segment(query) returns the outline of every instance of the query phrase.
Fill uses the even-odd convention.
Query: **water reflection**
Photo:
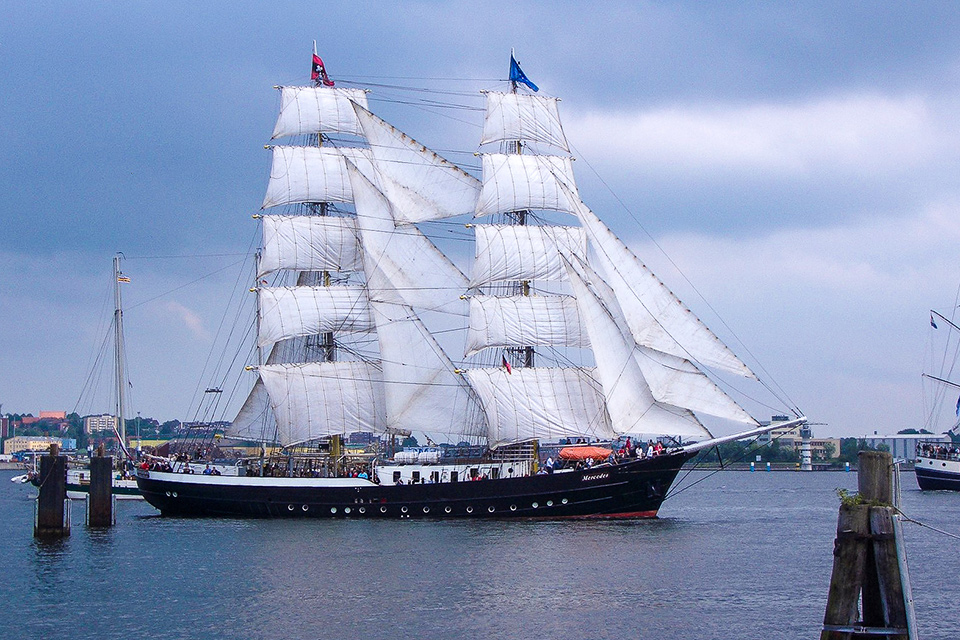
[[[577,638],[630,637],[699,638],[757,637],[783,639],[815,635],[823,615],[830,573],[838,505],[835,486],[856,486],[855,474],[723,473],[667,501],[659,519],[643,521],[282,521],[161,518],[142,502],[118,505],[118,526],[106,530],[85,528],[78,508],[71,538],[53,541],[32,541],[32,507],[0,491],[0,529],[5,541],[5,583],[0,582],[0,595],[10,611],[23,612],[19,637],[188,637],[297,638],[361,637],[365,640],[402,637]],[[944,614],[960,596],[960,556],[952,545],[927,529],[907,525],[904,532],[923,638],[960,638],[960,621]],[[960,521],[960,495],[911,492],[905,482],[904,511],[921,520],[955,532]]]

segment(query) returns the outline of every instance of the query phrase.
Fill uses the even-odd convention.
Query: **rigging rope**
[[[960,535],[949,532],[919,521],[908,516],[899,507],[895,507],[896,512],[900,515],[905,522],[909,522],[917,525],[921,527],[930,529],[945,536],[955,539],[960,540]]]

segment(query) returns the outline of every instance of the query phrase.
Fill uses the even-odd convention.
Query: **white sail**
[[[346,171],[345,157],[369,174],[372,170],[370,166],[369,151],[365,149],[346,147],[324,147],[274,146],[273,151],[273,161],[267,190],[261,208],[265,209],[280,205],[294,203],[340,202],[353,202],[353,197]]]
[[[486,100],[486,111],[480,144],[507,141],[527,141],[544,143],[569,152],[569,147],[561,125],[558,110],[558,98],[530,94],[493,92],[485,92]]]
[[[587,256],[586,236],[582,228],[564,226],[510,225],[479,224],[474,226],[476,239],[475,258],[470,286],[475,287],[498,281],[537,280],[560,281],[566,279],[567,275],[559,254]]]
[[[374,328],[365,289],[359,286],[301,286],[297,287],[263,287],[258,289],[260,310],[260,326],[257,346],[264,347],[287,338],[331,332],[358,332],[369,331]]]
[[[687,408],[696,412],[757,426],[759,423],[692,363],[688,360],[637,345],[635,349],[634,356],[657,401],[665,404]]]
[[[570,271],[571,283],[592,338],[597,341],[594,349],[598,370],[602,368],[601,361],[613,357],[611,376],[619,370],[621,360],[627,358],[624,354],[630,351],[652,397],[657,403],[708,414],[730,420],[756,425],[756,421],[690,361],[637,345],[633,339],[613,292],[588,265],[572,260],[565,264]],[[622,372],[628,376],[633,374]]]
[[[571,284],[578,302],[581,306],[581,315],[590,335],[596,364],[597,376],[601,382],[608,412],[614,429],[619,434],[665,434],[702,437],[710,437],[709,433],[689,410],[657,402],[652,393],[633,354],[634,342],[626,338],[605,308],[599,304],[584,282],[574,269],[570,269]]]
[[[358,105],[355,110],[369,144],[375,163],[375,182],[395,207],[397,224],[407,224],[473,213],[481,185],[477,179]],[[371,177],[363,165],[357,166],[365,176]]]
[[[478,295],[470,298],[470,317],[465,356],[470,356],[487,347],[514,347],[538,345],[584,347],[589,346],[589,340],[580,320],[576,300],[570,296],[494,296]]]
[[[374,302],[372,306],[380,345],[388,429],[400,429],[470,436],[481,436],[485,434],[485,423],[477,401],[449,358],[410,307],[398,304]]]
[[[362,268],[355,219],[335,216],[288,216],[266,215],[262,217],[263,227],[263,248],[258,270],[258,278],[281,269],[309,271],[356,271]]]
[[[367,104],[366,91],[359,89],[291,86],[279,88],[281,92],[281,104],[279,116],[272,137],[273,139],[289,136],[323,133],[339,133],[360,136],[362,131],[352,106],[354,102],[366,108]]]
[[[491,447],[532,439],[551,441],[568,437],[583,437],[616,438],[617,434],[612,428],[604,406],[604,399],[598,382],[589,368],[536,368],[514,368],[511,374],[502,368],[473,369],[465,372],[466,377],[480,398],[488,422],[488,440]]]
[[[229,427],[225,430],[226,436],[241,439],[269,441],[274,439],[276,426],[270,406],[269,397],[262,381],[258,378],[241,408]]]
[[[568,194],[576,191],[571,158],[558,156],[510,154],[482,154],[483,183],[481,191],[476,203],[476,216],[492,215],[513,211],[534,209],[555,210],[574,214],[577,198],[572,199]]]
[[[385,416],[382,377],[377,365],[365,362],[345,361],[291,364],[263,365],[259,367],[260,376],[269,395],[271,407],[276,418],[280,443],[285,446],[329,435],[350,433],[356,431],[385,432]]]
[[[467,287],[467,279],[441,251],[413,225],[398,227],[394,221],[394,207],[372,183],[350,163],[350,175],[354,190],[358,228],[362,239],[364,266],[368,280],[368,294],[371,301],[389,302],[460,315],[466,315],[466,305],[459,297]],[[389,286],[376,287],[377,282],[389,283]],[[378,279],[377,272],[382,272],[382,279]]]
[[[753,374],[716,335],[707,328],[600,220],[585,204],[577,200],[577,215],[586,231],[593,250],[590,255],[591,262],[596,262],[614,292],[635,340],[638,344],[682,358],[690,359],[702,365],[754,378]]]

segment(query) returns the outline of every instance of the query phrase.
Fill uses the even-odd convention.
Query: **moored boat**
[[[955,366],[958,341],[960,337],[960,328],[953,318],[934,310],[930,310],[931,345],[942,342],[942,350],[936,361],[927,365],[937,373],[924,373],[922,378],[929,383],[927,405],[930,409],[927,418],[927,428],[920,433],[931,434],[930,438],[917,441],[914,468],[920,490],[960,490],[960,445],[957,440],[960,433],[960,398],[954,404],[952,397],[960,388],[960,384],[948,378]],[[947,412],[949,406],[952,411],[953,426],[938,439],[932,436],[938,424],[943,422],[942,414]],[[945,325],[942,332],[939,325]]]
[[[939,441],[918,443],[917,456],[914,468],[920,490],[953,490],[960,491],[960,445]]]

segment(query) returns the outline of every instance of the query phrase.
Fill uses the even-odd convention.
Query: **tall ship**
[[[259,221],[263,232],[252,291],[257,295],[255,383],[225,436],[263,443],[259,452],[227,472],[183,473],[203,457],[189,452],[141,466],[136,481],[145,499],[165,515],[364,518],[654,518],[683,464],[703,449],[767,431],[714,381],[715,374],[755,381],[756,375],[659,280],[580,198],[556,98],[541,95],[511,55],[509,85],[483,93],[485,112],[479,147],[480,177],[440,156],[370,111],[365,89],[336,87],[314,52],[313,86],[280,86],[280,112],[272,136],[272,167]],[[739,434],[714,439],[701,415],[740,425]],[[348,433],[372,433],[380,446],[360,450],[346,446]],[[425,437],[427,446],[399,446],[412,437]],[[796,411],[796,418],[778,427],[800,425],[806,420]]]
[[[958,398],[954,412],[955,419],[951,428],[942,437],[918,441],[914,466],[916,477],[920,490],[951,490],[960,491],[960,398]],[[927,420],[928,432],[932,432],[941,419],[940,414],[945,406],[953,407],[952,397],[960,392],[960,384],[950,379],[955,363],[960,330],[955,318],[948,317],[932,309],[930,315],[931,332],[938,332],[943,324],[946,337],[938,341],[931,339],[931,346],[938,342],[943,342],[942,357],[938,357],[940,364],[935,373],[924,373],[923,377],[929,382],[931,389],[929,404],[930,412]]]

